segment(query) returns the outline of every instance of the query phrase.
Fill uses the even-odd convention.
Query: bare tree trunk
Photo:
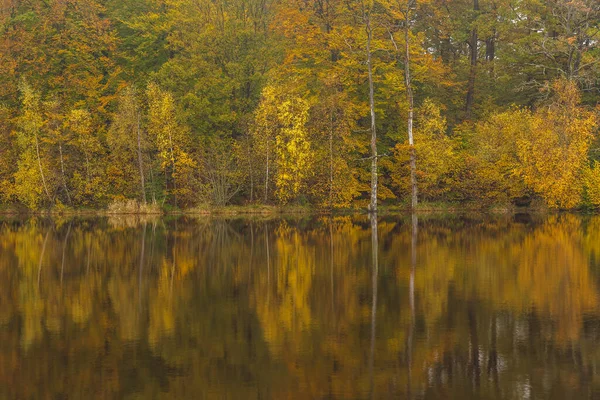
[[[172,136],[170,132],[169,133],[170,151],[171,155],[172,167],[172,172],[171,176],[172,178],[173,192],[174,200],[174,204],[177,208],[177,195],[176,193],[177,189],[175,176],[176,172],[175,165],[175,160],[173,146]]]
[[[417,193],[416,168],[416,153],[414,145],[413,129],[414,107],[414,98],[411,78],[410,65],[410,38],[409,34],[410,26],[410,12],[411,0],[407,0],[406,4],[405,21],[405,33],[405,81],[407,97],[409,107],[407,125],[410,153],[410,167],[411,189],[411,208],[413,211],[416,209],[418,200]]]
[[[44,189],[47,196],[52,204],[53,200],[50,195],[46,182],[42,167],[39,149],[39,145],[38,136],[36,132],[35,136],[35,140],[36,150],[38,165]]]
[[[251,149],[251,141],[249,133],[248,135],[247,142],[248,160],[249,165],[250,187],[250,203],[254,203],[254,176],[252,160]]]
[[[493,61],[495,58],[495,31],[494,29],[494,34],[486,40],[486,61]]]
[[[377,169],[378,160],[377,147],[376,120],[374,100],[374,92],[372,64],[372,54],[371,49],[372,35],[371,18],[370,14],[371,10],[363,10],[363,17],[365,21],[367,37],[366,51],[368,71],[369,95],[369,101],[371,121],[371,141],[370,145],[371,149],[371,190],[369,212],[377,213],[378,170]]]
[[[85,158],[86,162],[86,182],[89,183],[90,181],[90,166],[89,157],[87,151],[84,151]]]
[[[137,149],[138,163],[140,175],[141,187],[142,196],[144,205],[147,203],[145,187],[145,181],[143,163],[141,144],[140,115],[138,111],[137,118]]]
[[[156,200],[155,189],[156,188],[154,179],[152,166],[150,166],[150,173],[152,189],[152,200],[153,204],[156,204]]]
[[[334,130],[333,117],[333,103],[330,112],[330,118],[329,141],[329,178],[330,182],[329,199],[329,206],[330,210],[333,209],[333,184],[334,180],[333,165],[333,134]]]
[[[59,139],[59,152],[60,158],[61,170],[63,185],[69,204],[72,204],[72,202],[68,189],[66,182],[64,165],[62,147],[62,143]]]
[[[267,204],[268,200],[268,192],[269,172],[269,160],[270,162],[269,155],[270,157],[269,150],[270,152],[268,139],[267,137],[266,156],[266,171],[265,182],[264,199],[264,203]]]
[[[474,102],[475,87],[477,63],[478,55],[478,35],[477,28],[473,27],[471,32],[471,36],[469,44],[470,48],[470,69],[468,83],[466,100],[465,107],[465,117],[467,120],[471,118],[473,102]],[[479,10],[479,4],[478,0],[473,0],[473,8],[476,14]]]
[[[164,194],[164,195],[161,206],[165,206],[164,205],[168,196],[168,175],[167,168],[164,168],[165,189]]]

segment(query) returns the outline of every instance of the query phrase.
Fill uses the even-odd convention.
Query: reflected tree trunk
[[[469,335],[470,339],[471,355],[471,372],[473,380],[474,385],[476,389],[480,387],[480,379],[481,371],[479,359],[480,358],[479,349],[479,345],[477,327],[477,321],[474,300],[469,301],[467,314],[468,314]]]
[[[65,261],[65,257],[66,249],[72,225],[71,221],[68,226],[67,233],[66,233],[63,245],[62,251],[61,272],[60,279],[61,287],[62,287],[64,271]]]
[[[143,230],[141,243],[140,256],[138,283],[138,297],[139,307],[141,310],[141,303],[142,279],[142,275],[144,267],[145,247],[145,243],[147,223],[145,221],[143,225]]]
[[[86,265],[86,274],[89,274],[91,259],[91,251],[92,237],[89,233],[88,236],[87,244]]]
[[[45,253],[46,248],[48,239],[49,237],[50,231],[49,229],[45,236],[38,264],[38,275],[37,282],[38,288],[39,288],[41,277],[41,272],[42,264]]]
[[[154,257],[154,252],[156,236],[156,230],[157,224],[155,220],[152,224],[152,236],[150,246],[150,252],[149,261],[148,261],[150,265],[149,268],[150,268],[150,272],[152,272],[152,269]]]
[[[254,253],[254,233],[253,224],[251,221],[249,225],[250,229],[251,240],[250,255],[249,259],[248,278],[248,285],[252,284],[251,283],[252,277],[252,272]]]
[[[334,285],[334,254],[333,231],[333,220],[331,216],[329,225],[330,247],[330,270],[331,292],[331,296],[332,314],[334,318],[335,318]]]
[[[268,226],[266,222],[264,227],[265,243],[266,248],[267,268],[267,279],[268,289],[270,286],[270,252],[269,245],[268,230]],[[270,293],[270,290],[267,292]]]
[[[408,372],[407,391],[408,398],[412,398],[412,363],[413,341],[415,321],[415,273],[417,261],[417,250],[418,228],[418,218],[416,214],[412,212],[411,217],[411,259],[409,283],[409,298],[410,314],[409,331],[407,337],[407,368]]]
[[[499,393],[499,384],[498,363],[497,340],[497,318],[494,314],[492,317],[490,329],[490,349],[488,363],[487,368],[487,372],[492,378],[494,386],[496,393]]]
[[[170,284],[169,295],[169,301],[172,305],[173,288],[175,269],[175,262],[176,264],[175,257],[175,249],[177,249],[177,236],[175,236],[173,242],[173,244],[171,250],[171,265],[172,263],[171,270]],[[175,231],[177,231],[177,221],[175,221]]]
[[[374,366],[375,350],[376,328],[376,318],[378,286],[378,224],[376,211],[370,214],[371,235],[372,249],[372,301],[371,324],[371,341],[369,365],[370,381],[370,388],[371,398],[374,398]]]

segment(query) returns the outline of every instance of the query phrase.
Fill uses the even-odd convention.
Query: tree
[[[114,117],[108,137],[108,143],[111,148],[111,152],[117,163],[115,171],[122,174],[126,171],[130,173],[136,168],[139,182],[139,188],[138,193],[145,205],[147,201],[146,190],[145,164],[144,161],[148,145],[142,126],[142,114],[139,102],[135,88],[128,87],[123,90],[119,99],[119,103],[117,112]],[[124,178],[128,181],[127,177],[121,176]]]
[[[470,50],[470,60],[469,75],[467,87],[467,92],[465,104],[465,117],[468,121],[471,117],[475,93],[475,85],[477,72],[479,39],[478,34],[477,26],[475,22],[472,22],[472,26],[471,30],[470,39],[468,43]],[[473,8],[474,18],[476,19],[480,10],[479,4],[479,0],[473,0]]]
[[[189,143],[189,134],[185,127],[181,126],[177,120],[174,100],[171,94],[163,90],[156,83],[149,83],[146,93],[148,101],[148,132],[155,144],[163,171],[169,178],[174,205],[178,204],[178,197],[183,200],[181,204],[189,204],[195,200],[191,188],[193,184],[192,174],[196,164],[187,151]]]
[[[552,90],[551,99],[533,112],[527,109],[516,109],[491,116],[488,120],[478,125],[475,130],[474,143],[477,155],[482,164],[475,170],[479,178],[478,186],[482,189],[487,186],[486,196],[497,196],[501,199],[515,200],[537,194],[552,208],[572,208],[580,204],[582,200],[585,172],[588,165],[587,157],[593,133],[597,126],[596,115],[580,105],[580,95],[575,83],[563,79],[555,81],[548,90]]]
[[[362,17],[366,32],[366,59],[368,74],[370,119],[371,123],[370,127],[371,135],[370,148],[371,146],[371,191],[369,209],[372,213],[377,213],[378,173],[377,163],[379,155],[377,149],[376,115],[375,110],[374,90],[372,50],[373,32],[373,23],[372,16],[374,3],[370,0],[367,5],[362,2]]]
[[[582,182],[584,169],[587,164],[587,156],[593,133],[597,126],[597,122],[595,114],[580,107],[580,95],[575,83],[564,79],[555,81],[552,85],[553,98],[550,103],[534,113],[527,136],[517,141],[518,153],[523,166],[518,170],[524,181],[552,207],[565,208],[573,208],[581,202],[583,186]]]
[[[561,77],[578,83],[581,89],[591,90],[596,84],[596,78],[600,65],[597,46],[594,45],[600,31],[600,5],[595,0],[582,0],[568,1],[553,0],[541,3],[528,1],[522,3],[517,11],[521,14],[519,22],[528,33],[517,38],[515,48],[519,58],[519,62],[524,68],[529,78],[528,82],[522,83],[537,89],[541,87],[547,82]]]
[[[11,202],[13,195],[14,178],[15,168],[17,164],[17,145],[11,132],[14,129],[10,112],[11,111],[7,106],[0,105],[0,201],[7,204]]]
[[[418,122],[415,126],[415,136],[418,140],[414,148],[400,142],[394,150],[394,165],[391,170],[392,174],[392,180],[401,197],[403,193],[410,193],[412,199],[413,169],[412,162],[412,152],[419,161],[418,168],[415,168],[414,174],[418,176],[420,197],[432,201],[454,197],[452,191],[457,189],[456,175],[460,172],[461,166],[457,140],[448,136],[446,119],[441,115],[440,107],[431,100],[427,98],[416,111]]]
[[[284,93],[271,86],[267,86],[263,93],[263,99],[257,112],[255,131],[255,139],[257,143],[257,148],[263,148],[266,152],[265,163],[265,200],[267,195],[271,169],[271,151],[273,150],[274,177],[276,188],[275,194],[280,202],[284,204],[296,198],[305,187],[306,182],[312,163],[310,144],[306,126],[308,119],[309,103],[303,99],[293,94]]]
[[[69,144],[74,154],[72,154],[71,171],[72,176],[71,180],[75,199],[79,204],[90,206],[104,201],[108,188],[104,187],[105,173],[101,165],[98,161],[104,156],[104,151],[103,147],[95,133],[98,127],[89,111],[84,109],[72,109],[68,116],[65,127],[70,133],[71,140]]]
[[[411,54],[410,43],[412,20],[411,13],[411,9],[416,4],[416,0],[407,0],[403,7],[399,1],[396,9],[392,8],[392,14],[403,15],[404,33],[404,47],[403,51],[404,71],[404,82],[406,90],[406,95],[408,104],[407,127],[407,131],[410,153],[411,201],[411,207],[414,211],[417,207],[418,195],[416,173],[416,156],[415,152],[413,131],[414,119],[414,95],[411,72]],[[389,33],[391,40],[397,53],[401,52],[391,29]]]
[[[47,200],[46,204],[52,204],[54,200],[49,188],[49,183],[47,179],[47,164],[41,144],[44,124],[40,95],[24,80],[20,87],[22,103],[22,113],[18,119],[17,142],[21,150],[17,170],[15,174],[15,192],[18,199],[31,208],[38,209],[44,202],[44,195]]]

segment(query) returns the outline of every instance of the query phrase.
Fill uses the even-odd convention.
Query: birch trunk
[[[416,210],[418,198],[417,195],[416,166],[416,153],[414,145],[413,129],[414,109],[414,98],[411,78],[410,65],[410,38],[409,34],[410,26],[410,6],[411,0],[407,0],[406,6],[405,21],[405,81],[407,97],[409,107],[407,125],[410,153],[410,168],[411,190],[411,209]]]
[[[141,187],[142,196],[144,205],[148,204],[147,203],[145,188],[145,181],[143,163],[141,144],[140,116],[138,112],[137,119],[137,151],[139,171],[140,175]]]
[[[62,143],[63,142],[59,141],[59,150],[61,169],[61,173],[62,177],[63,185],[69,204],[72,204],[72,202],[68,189],[66,182],[65,173],[64,163],[63,158]]]
[[[269,154],[269,146],[268,139],[267,137],[266,154],[266,171],[265,182],[264,199],[264,203],[267,204],[268,200],[268,192],[269,172],[269,161],[270,163]]]
[[[376,131],[376,120],[374,100],[374,88],[373,79],[372,56],[371,48],[372,36],[372,31],[370,11],[365,10],[363,16],[365,20],[367,37],[366,51],[368,71],[369,97],[369,101],[371,122],[371,141],[370,145],[371,149],[371,190],[369,212],[377,213],[378,172],[377,136]]]
[[[39,170],[45,192],[50,202],[52,203],[53,201],[51,197],[47,186],[46,181],[41,162],[41,160],[39,148],[39,143],[37,134],[36,133],[35,138],[36,152]]]
[[[177,206],[177,189],[175,176],[176,172],[175,167],[175,161],[173,143],[172,135],[170,131],[169,132],[169,136],[170,152],[172,164],[172,175],[171,173],[172,179],[173,190],[174,204],[176,208]]]
[[[329,206],[330,210],[333,209],[333,184],[334,180],[333,163],[333,137],[334,129],[333,112],[333,108],[330,113],[330,118],[329,141],[329,182],[330,186],[329,191]]]

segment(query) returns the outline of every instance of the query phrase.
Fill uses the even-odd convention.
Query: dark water
[[[0,220],[0,399],[164,398],[189,399],[457,398],[556,399],[600,398],[600,306],[600,218],[569,215],[522,217],[418,217],[418,228],[411,217],[380,217],[377,224],[367,217],[297,218],[270,220],[181,219],[145,220],[126,218],[59,220]]]

